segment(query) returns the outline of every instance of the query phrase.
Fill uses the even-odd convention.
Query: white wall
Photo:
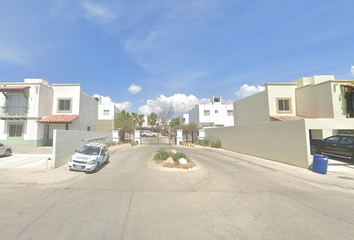
[[[253,95],[234,102],[233,104],[234,114],[234,125],[236,126],[248,124],[254,124],[259,123],[270,122],[269,114],[268,97],[267,90],[263,91]]]
[[[75,150],[79,150],[86,142],[82,141],[82,139],[93,138],[91,137],[107,136],[106,144],[107,143],[112,141],[112,133],[97,132],[77,131],[63,130],[59,130],[55,129],[54,132],[53,146],[52,161],[52,169],[68,163],[69,157],[75,154]]]
[[[77,129],[84,131],[87,131],[87,127],[90,127],[90,131],[95,131],[97,130],[98,116],[98,101],[97,101],[92,97],[85,93],[81,91],[80,93],[81,97],[80,97],[79,126]]]
[[[110,120],[114,119],[115,114],[119,112],[119,109],[114,105],[98,105],[98,120]],[[104,115],[104,110],[109,110],[109,115]]]
[[[272,160],[281,162],[301,167],[306,168],[310,165],[311,161],[308,157],[309,155],[309,135],[305,127],[305,120],[299,120],[295,121],[286,121],[267,123],[263,123],[231,127],[219,128],[205,128],[205,138],[209,140],[217,140],[221,141],[221,147],[228,150]]]
[[[53,84],[52,87],[54,91],[53,96],[53,109],[52,114],[80,114],[80,106],[81,88],[81,84]],[[72,100],[72,111],[69,113],[63,113],[57,112],[58,108],[58,98],[71,98]]]
[[[296,116],[296,99],[295,90],[297,86],[295,83],[267,83],[265,85],[268,96],[269,116],[283,115],[287,115]],[[290,98],[291,100],[291,113],[278,113],[277,102],[277,98]]]

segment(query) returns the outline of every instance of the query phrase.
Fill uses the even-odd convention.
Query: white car
[[[11,155],[12,151],[12,150],[11,146],[3,145],[1,142],[0,144],[0,156],[5,156],[7,157]]]
[[[110,156],[110,152],[108,148],[105,144],[94,143],[90,143],[85,145],[78,151],[73,155],[71,157],[68,162],[68,164],[69,168],[73,170],[88,171],[98,171],[100,165],[101,165],[108,162]]]
[[[157,137],[157,134],[152,132],[152,131],[147,130],[143,130],[141,135],[143,136],[141,137]]]

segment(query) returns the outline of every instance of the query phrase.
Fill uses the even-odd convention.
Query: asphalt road
[[[0,239],[7,239],[353,239],[354,216],[353,181],[350,177],[343,179],[333,175],[320,175],[307,170],[232,153],[226,151],[201,148],[173,147],[186,153],[203,168],[194,172],[169,172],[153,168],[150,159],[157,147],[152,144],[121,149],[111,156],[109,163],[93,174],[69,171],[57,171],[52,174],[70,174],[71,180],[54,183],[49,186],[39,185],[32,188],[6,187],[0,188]]]

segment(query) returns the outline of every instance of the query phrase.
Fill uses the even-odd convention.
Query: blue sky
[[[350,0],[305,0],[290,1],[284,0],[239,0],[170,0],[133,0],[129,1],[109,0],[98,1],[80,0],[41,0],[1,0],[0,5],[0,74],[1,82],[21,82],[26,78],[43,78],[51,84],[64,83],[82,83],[83,91],[92,96],[96,94],[109,97],[112,102],[133,112],[148,113],[167,103],[174,103],[176,114],[180,114],[196,104],[204,102],[213,95],[217,96],[221,95],[224,100],[230,102],[239,98],[240,94],[235,95],[245,83],[249,86],[240,91],[247,91],[268,82],[290,82],[301,77],[325,74],[335,75],[337,79],[353,79],[354,71],[350,70],[354,63],[354,42],[353,19],[354,1]]]

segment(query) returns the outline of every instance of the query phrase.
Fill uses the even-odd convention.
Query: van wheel
[[[311,145],[310,147],[311,151],[311,155],[313,155],[319,153],[319,152],[318,148],[314,145]]]

